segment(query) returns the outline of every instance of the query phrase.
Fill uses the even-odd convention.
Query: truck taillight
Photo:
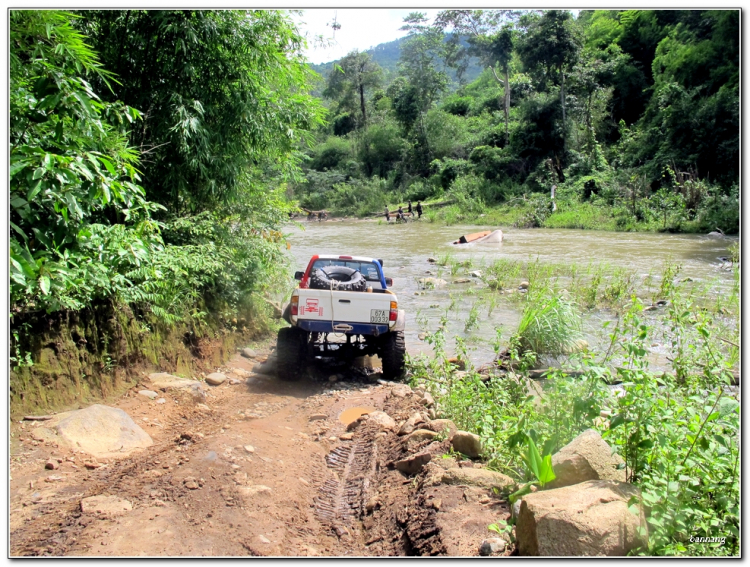
[[[299,298],[296,294],[291,297],[291,315],[293,316],[297,316],[298,314],[298,306]]]
[[[389,321],[397,321],[398,311],[397,309],[398,305],[396,301],[390,301],[390,306]]]

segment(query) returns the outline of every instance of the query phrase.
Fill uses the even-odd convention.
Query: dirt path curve
[[[361,427],[348,434],[345,423],[358,408],[385,409],[397,420],[404,420],[419,402],[391,395],[392,386],[378,383],[379,375],[354,370],[343,380],[331,384],[323,377],[291,383],[256,374],[211,388],[205,404],[196,404],[173,390],[163,394],[164,404],[136,393],[149,384],[146,379],[116,403],[152,436],[154,445],[125,459],[93,462],[87,455],[35,440],[28,434],[33,425],[12,424],[17,443],[11,457],[10,509],[11,555],[96,556],[354,556],[417,554],[405,531],[410,530],[426,540],[436,535],[395,517],[395,509],[403,516],[414,498],[414,482],[386,464],[402,449],[394,432],[387,435],[376,428]],[[127,500],[133,509],[117,515],[81,513],[81,499],[104,494]],[[229,376],[248,375],[257,361],[236,356],[223,369]],[[468,548],[472,556],[486,531],[487,518],[482,518]],[[444,553],[446,547],[436,544],[419,552]],[[60,461],[57,470],[45,470],[48,460]],[[378,494],[377,513],[373,513],[373,496]],[[431,515],[419,508],[424,519]]]

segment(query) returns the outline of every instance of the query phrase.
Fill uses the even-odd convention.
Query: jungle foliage
[[[12,10],[10,14],[10,281],[11,314],[81,309],[101,301],[130,304],[168,323],[211,315],[227,321],[263,302],[256,300],[281,277],[283,238],[279,230],[290,209],[284,194],[286,182],[297,174],[300,145],[305,146],[312,128],[322,124],[322,107],[309,94],[309,70],[300,51],[303,40],[284,11],[85,11],[77,12]]]
[[[739,12],[735,10],[583,10],[575,16],[563,10],[443,10],[432,24],[419,12],[405,18],[406,38],[401,42],[398,70],[364,91],[366,104],[334,86],[346,76],[345,63],[364,54],[352,53],[325,76],[324,102],[329,106],[329,122],[317,131],[318,141],[304,165],[305,178],[293,187],[302,204],[349,214],[374,212],[407,198],[464,200],[480,211],[513,204],[512,222],[521,225],[646,230],[738,232],[739,225]],[[371,209],[340,207],[346,186],[352,193],[376,177],[385,181],[387,189]],[[471,83],[461,83],[462,69],[479,61],[484,71]],[[548,193],[557,185],[558,207],[553,213],[549,197],[536,203],[535,194]],[[475,216],[466,208],[453,215],[464,222]],[[339,148],[335,162],[320,156],[333,147]],[[370,74],[377,75],[377,64],[370,59]]]

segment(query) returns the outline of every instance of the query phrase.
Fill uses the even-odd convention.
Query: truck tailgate
[[[305,289],[299,289],[299,301],[298,318],[302,320],[311,320],[334,321],[357,323],[371,323],[388,324],[389,320],[390,303],[396,297],[387,293],[375,293]]]

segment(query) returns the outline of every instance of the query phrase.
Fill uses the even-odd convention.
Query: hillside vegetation
[[[329,108],[328,123],[317,130],[315,147],[305,152],[304,180],[294,184],[294,194],[304,207],[360,216],[410,200],[452,200],[457,204],[427,215],[429,219],[470,222],[485,212],[484,222],[530,226],[640,230],[737,232],[739,227],[739,11],[681,10],[581,11],[576,18],[568,11],[444,10],[432,25],[418,12],[404,22],[409,35],[395,44],[400,48],[397,72],[378,64],[377,50],[351,53],[326,71],[323,101]],[[482,72],[476,79],[452,91],[448,69],[460,77],[471,57],[481,62]],[[549,198],[551,187],[556,186],[556,207]]]
[[[287,180],[296,174],[298,147],[322,121],[323,107],[308,94],[311,72],[301,54],[302,38],[284,11],[35,11],[13,10],[10,14],[10,299],[12,368],[11,399],[13,404],[46,404],[54,391],[68,390],[81,397],[89,385],[103,394],[114,369],[146,363],[180,367],[180,355],[168,356],[164,352],[196,352],[229,332],[251,333],[267,329],[265,297],[284,277],[282,225],[290,206],[284,196]]]

